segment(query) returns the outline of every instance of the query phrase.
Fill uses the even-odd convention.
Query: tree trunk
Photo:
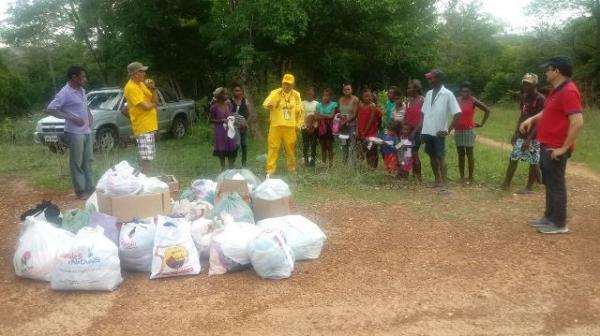
[[[57,87],[56,79],[54,71],[53,61],[52,60],[51,54],[50,52],[46,52],[49,70],[49,72],[52,82],[55,94],[58,92]]]

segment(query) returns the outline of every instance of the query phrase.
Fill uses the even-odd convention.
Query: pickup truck
[[[119,144],[127,141],[133,135],[130,121],[120,112],[126,105],[122,88],[106,88],[87,92],[87,100],[94,119],[92,127],[92,135],[95,140],[94,148],[101,151],[109,151]],[[164,91],[158,90],[159,98],[158,117],[159,133],[171,132],[175,138],[182,138],[187,132],[191,124],[196,118],[194,100],[179,100]],[[34,133],[34,143],[46,145],[53,151],[65,148],[64,135],[64,120],[51,116],[47,116],[38,121]]]

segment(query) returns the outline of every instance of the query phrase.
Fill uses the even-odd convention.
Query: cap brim
[[[282,81],[282,83],[289,84],[293,85],[294,83],[295,82],[287,81]]]
[[[140,68],[140,70],[145,71],[147,71],[149,67],[150,66],[144,66]]]
[[[541,69],[544,69],[549,66],[554,66],[553,62],[546,62],[542,64],[538,67]]]
[[[531,80],[524,79],[523,78],[522,83],[526,83],[533,84],[533,85],[537,84],[536,82]]]

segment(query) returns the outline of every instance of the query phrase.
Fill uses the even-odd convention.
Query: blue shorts
[[[423,134],[422,137],[423,143],[425,146],[425,151],[428,155],[443,158],[445,157],[445,137],[434,136],[426,134]]]

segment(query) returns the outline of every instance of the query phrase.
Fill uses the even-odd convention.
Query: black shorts
[[[445,137],[434,136],[426,134],[423,134],[422,137],[423,142],[425,145],[425,151],[428,155],[443,158],[445,157]]]

